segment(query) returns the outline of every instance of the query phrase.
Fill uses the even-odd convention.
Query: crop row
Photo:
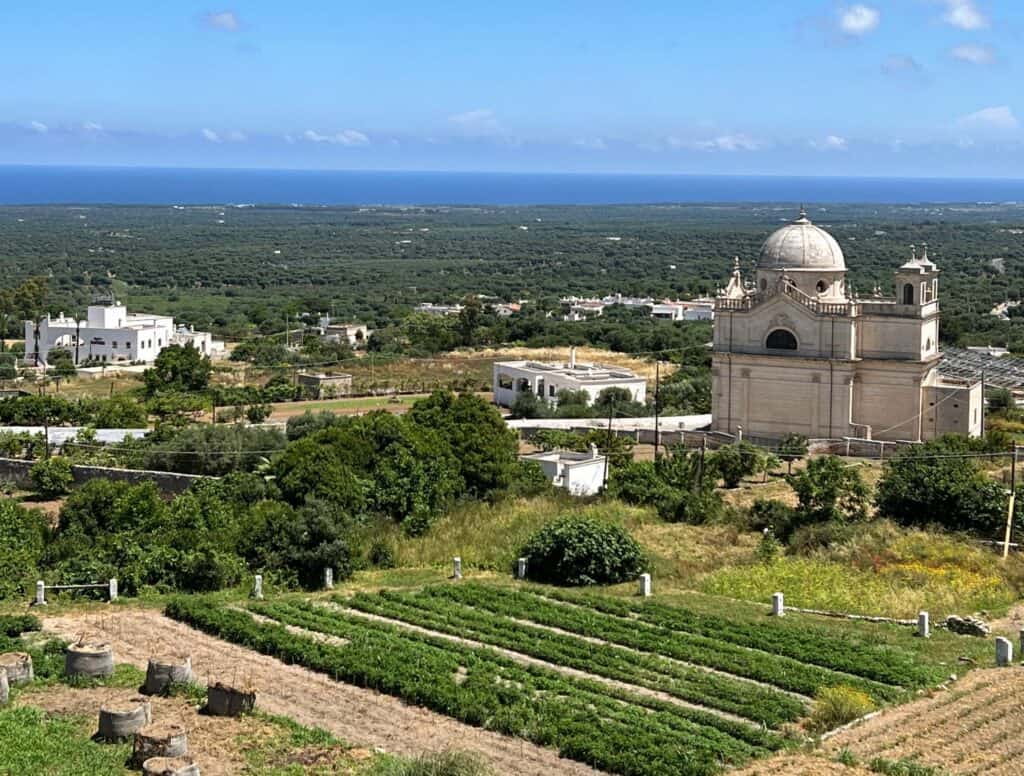
[[[822,687],[845,685],[855,687],[878,699],[893,700],[903,694],[903,689],[861,677],[807,664],[793,658],[746,647],[699,634],[673,630],[634,619],[625,619],[584,607],[567,605],[536,595],[476,584],[427,587],[422,594],[461,602],[474,607],[560,629],[588,637],[714,669],[766,683],[785,690],[812,696]]]
[[[358,622],[306,605],[277,603],[253,607],[262,614],[301,627],[346,638],[348,643],[341,647],[286,630],[283,625],[255,621],[247,612],[217,606],[200,598],[176,599],[167,606],[168,615],[233,642],[327,674],[336,679],[388,693],[472,724],[558,748],[562,755],[624,776],[703,775],[719,772],[722,765],[736,764],[782,745],[778,738],[740,724],[730,728],[724,720],[707,726],[699,715],[664,704],[650,703],[593,683],[569,679],[550,671],[519,666],[489,650],[468,648],[427,637],[408,635],[385,624]]]
[[[669,694],[686,701],[742,716],[772,728],[803,716],[806,711],[805,703],[776,689],[717,674],[656,655],[616,646],[590,643],[578,637],[515,621],[504,616],[437,597],[384,591],[377,595],[360,594],[350,599],[334,599],[358,610],[399,620],[447,634],[469,638],[494,646],[511,650],[552,663]]]
[[[590,594],[579,595],[548,588],[537,596],[593,608],[604,613],[631,619],[637,618],[656,626],[698,634],[787,656],[803,662],[853,674],[887,684],[914,687],[924,686],[935,681],[934,672],[919,663],[913,652],[845,636],[824,633],[804,623],[797,627],[778,620],[761,622],[736,620],[697,612],[679,606],[647,601],[633,601]]]

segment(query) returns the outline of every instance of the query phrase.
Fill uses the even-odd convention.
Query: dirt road
[[[166,653],[170,649],[190,652],[197,679],[202,682],[247,680],[257,689],[257,705],[267,712],[285,715],[304,725],[321,727],[356,746],[375,747],[394,754],[409,756],[449,749],[477,752],[488,760],[497,773],[548,776],[553,773],[580,776],[601,773],[584,765],[558,757],[557,751],[463,724],[422,708],[411,706],[387,695],[333,681],[322,675],[211,637],[151,610],[120,610],[112,614],[51,617],[44,619],[44,629],[70,640],[84,633],[98,635],[113,646],[117,662],[129,662],[144,669],[149,655]]]

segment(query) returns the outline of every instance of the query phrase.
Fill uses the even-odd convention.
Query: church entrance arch
[[[798,347],[798,343],[794,334],[786,329],[779,328],[771,331],[766,338],[766,346],[768,349],[781,350],[796,350]]]

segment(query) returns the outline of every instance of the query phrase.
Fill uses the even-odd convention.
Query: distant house
[[[659,319],[678,321],[714,320],[714,299],[697,299],[688,301],[664,301],[652,305],[651,317]]]
[[[525,360],[496,362],[493,367],[493,386],[494,402],[500,406],[511,407],[519,393],[530,391],[548,403],[557,403],[557,393],[563,390],[584,391],[588,394],[591,402],[605,389],[614,387],[627,389],[634,400],[643,403],[646,398],[646,380],[628,369],[591,363],[577,363],[575,356],[575,349],[571,349],[569,363],[556,364]]]
[[[351,374],[343,373],[330,374],[320,373],[298,373],[297,378],[298,384],[305,389],[307,393],[317,399],[325,399],[336,398],[350,395],[352,391],[352,385],[353,379]]]
[[[319,326],[323,340],[337,343],[346,342],[353,348],[364,346],[369,339],[370,331],[366,325],[355,323],[344,323],[332,322],[330,318],[320,317]]]
[[[590,451],[585,453],[561,451],[543,452],[521,456],[521,460],[537,462],[548,479],[554,486],[562,488],[577,496],[588,496],[597,494],[603,486],[606,467],[606,457],[599,454],[596,446],[591,446]]]
[[[427,302],[422,302],[415,308],[415,312],[441,316],[451,316],[458,315],[463,309],[463,305],[459,304],[452,305],[438,304]]]

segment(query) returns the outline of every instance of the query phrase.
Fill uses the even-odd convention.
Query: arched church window
[[[914,304],[914,289],[913,284],[908,283],[903,286],[903,304],[908,305]]]
[[[817,281],[816,288],[819,294],[825,293],[828,289],[828,284],[824,279]]]
[[[791,350],[796,350],[798,346],[796,338],[792,333],[784,329],[777,329],[770,332],[766,340],[766,346],[768,349]]]

